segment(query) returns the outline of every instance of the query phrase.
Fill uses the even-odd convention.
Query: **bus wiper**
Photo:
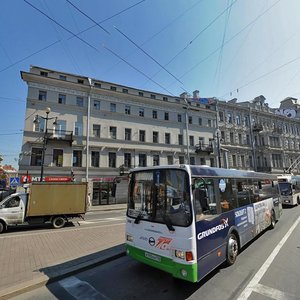
[[[142,219],[143,214],[142,211],[140,211],[134,222],[135,224],[139,224],[141,219]]]
[[[175,231],[175,228],[174,228],[170,219],[169,216],[168,216],[165,214],[164,213],[163,219],[166,224],[166,225],[170,232],[171,231]]]

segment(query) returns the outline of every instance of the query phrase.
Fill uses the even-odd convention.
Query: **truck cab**
[[[1,222],[3,226],[0,225],[0,233],[1,231],[1,227],[3,231],[4,229],[5,230],[7,226],[20,224],[24,222],[24,218],[27,198],[25,193],[14,193],[16,194],[12,194],[4,199],[0,204],[0,222]]]

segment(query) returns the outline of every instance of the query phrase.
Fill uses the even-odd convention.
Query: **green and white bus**
[[[282,208],[276,175],[192,165],[169,165],[167,166],[143,167],[133,169],[130,173],[128,203],[126,226],[126,246],[127,254],[136,260],[172,274],[171,276],[193,282],[197,282],[225,261],[230,265],[234,263],[240,249],[266,228],[274,228],[275,224],[282,212]]]

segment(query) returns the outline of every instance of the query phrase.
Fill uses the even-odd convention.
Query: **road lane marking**
[[[257,284],[256,287],[253,288],[253,291],[270,298],[277,300],[289,300],[296,299],[296,295],[292,295],[288,293],[283,292],[279,290],[261,284]]]
[[[72,296],[76,299],[81,300],[103,299],[108,300],[109,298],[104,295],[97,290],[91,285],[88,282],[79,280],[77,277],[73,276],[64,279],[57,282]]]
[[[263,265],[261,267],[248,284],[237,299],[238,300],[247,300],[251,294],[255,289],[259,282],[266,272],[277,255],[293,231],[299,223],[300,221],[300,215],[298,218],[289,230],[274,249]]]

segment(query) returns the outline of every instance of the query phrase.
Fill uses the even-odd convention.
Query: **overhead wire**
[[[36,7],[26,0],[22,0],[27,3],[31,6],[36,10],[46,17],[65,30],[69,33],[76,37],[85,44],[100,53],[100,51],[89,43],[83,39],[79,37],[74,33],[58,22]],[[146,74],[131,64],[127,61],[112,50],[105,46],[102,47],[104,48],[120,59],[132,68],[149,79],[150,77]],[[154,83],[166,91],[172,94],[172,93],[165,88],[160,84],[157,82],[153,80],[150,80]]]
[[[245,26],[239,31],[230,38],[229,39],[225,41],[223,46],[227,45],[229,43],[238,36],[249,27],[269,11],[282,0],[278,0],[275,2],[269,7],[256,17],[249,23]],[[204,58],[197,63],[185,72],[179,77],[180,79],[184,77],[196,68],[201,64],[208,59],[213,55],[218,52],[221,48],[221,46],[220,46],[209,54]]]

